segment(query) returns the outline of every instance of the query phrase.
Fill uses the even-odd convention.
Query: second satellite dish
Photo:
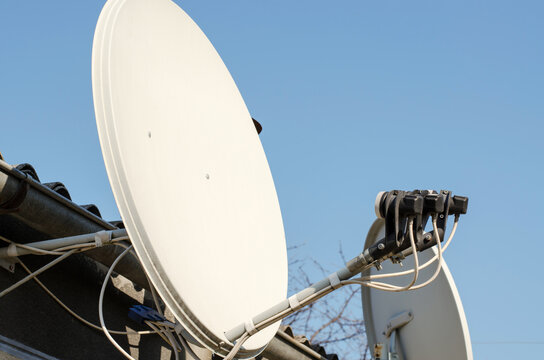
[[[111,185],[122,217],[134,247],[151,281],[175,316],[196,340],[213,351],[225,356],[232,347],[224,335],[225,331],[285,298],[287,290],[287,258],[282,219],[273,181],[265,155],[250,115],[232,78],[214,48],[200,29],[177,5],[168,0],[110,0],[104,7],[97,24],[93,47],[93,89],[96,117],[102,150]],[[256,356],[277,332],[277,324],[252,336],[238,354],[239,358]]]
[[[388,359],[388,352],[397,354],[399,360],[473,360],[471,344],[468,327],[459,294],[447,265],[443,262],[439,275],[431,284],[418,290],[401,292],[388,292],[367,287],[362,288],[363,309],[368,343],[374,359]],[[391,273],[413,268],[413,255],[403,260],[404,267],[400,269],[389,261],[383,263],[383,269],[378,272],[374,267],[363,273],[363,276]],[[378,219],[372,226],[366,239],[365,250],[385,235],[384,220]],[[437,262],[420,271],[420,277],[416,285],[431,277],[435,270]],[[413,274],[387,279],[389,283],[399,286],[408,283],[413,276]],[[433,247],[419,254],[420,264],[424,264],[437,254]]]

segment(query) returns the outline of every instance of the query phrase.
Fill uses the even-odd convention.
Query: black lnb
[[[377,195],[375,203],[375,212],[377,217],[384,219],[389,216],[405,217],[414,216],[422,213],[424,202],[423,196],[398,190],[395,190],[387,192],[381,192]]]
[[[432,193],[433,194],[428,194],[424,196],[424,202],[423,213],[428,214],[433,214],[442,213],[444,210],[445,201],[446,197],[445,196],[440,194]]]
[[[449,207],[449,213],[455,215],[467,214],[468,204],[468,197],[454,195],[452,199],[451,203]]]
[[[417,250],[422,251],[444,240],[446,229],[446,223],[449,215],[455,215],[456,222],[461,214],[467,214],[468,204],[468,197],[454,195],[448,189],[437,192],[433,190],[415,190],[411,191],[393,190],[388,192],[380,192],[376,198],[375,209],[377,217],[383,219],[385,224],[385,237],[368,248],[370,257],[375,260],[381,260],[393,257],[407,249],[411,246],[409,239],[413,236]],[[434,232],[425,232],[426,224],[431,218],[436,229],[437,237]]]
[[[418,195],[406,194],[401,200],[399,206],[399,216],[414,216],[422,213],[424,206],[424,199],[422,196]]]

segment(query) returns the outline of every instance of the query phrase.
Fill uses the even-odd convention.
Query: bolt
[[[444,218],[444,214],[440,214],[440,218],[443,219]]]
[[[378,249],[381,250],[382,250],[386,247],[385,246],[383,243],[379,243],[378,245]]]

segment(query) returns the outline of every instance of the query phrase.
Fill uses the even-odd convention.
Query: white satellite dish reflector
[[[225,356],[232,347],[223,333],[285,298],[287,291],[287,262],[284,232],[278,201],[269,167],[254,125],[238,89],[218,54],[201,30],[176,4],[168,0],[110,0],[104,7],[97,24],[93,47],[93,92],[99,136],[109,179],[122,217],[136,251],[153,284],[175,316],[195,339],[213,351]],[[267,345],[277,331],[278,323],[250,337],[237,357],[254,357]]]
[[[387,292],[366,287],[362,288],[363,309],[367,338],[372,354],[375,344],[383,344],[382,354],[387,353],[391,339],[395,343],[400,360],[473,360],[469,331],[459,294],[447,265],[443,262],[442,269],[437,277],[430,285],[417,290],[401,292]],[[403,260],[404,268],[387,261],[382,263],[383,269],[379,271],[373,267],[366,271],[362,276],[391,273],[413,268],[413,255]],[[365,246],[367,248],[385,236],[385,220],[378,219],[374,223],[368,233]],[[398,286],[408,284],[414,275],[411,274],[394,278],[388,278],[387,282]],[[419,279],[416,285],[431,277],[436,268],[436,263],[420,271]],[[419,254],[420,264],[426,263],[436,254],[434,247]]]

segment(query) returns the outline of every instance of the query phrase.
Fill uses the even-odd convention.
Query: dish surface
[[[287,260],[284,230],[277,196],[265,154],[247,108],[230,74],[209,40],[185,12],[170,0],[109,0],[104,7],[98,21],[93,45],[92,78],[97,126],[106,167],[115,198],[128,233],[145,270],[162,298],[187,331],[200,343],[224,356],[231,348],[223,333],[285,298],[287,290]],[[239,353],[240,357],[255,356],[267,345],[277,331],[278,323],[250,337]]]

